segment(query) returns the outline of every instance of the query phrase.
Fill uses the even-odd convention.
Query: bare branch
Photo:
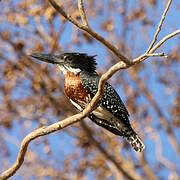
[[[23,162],[29,143],[33,140],[41,136],[43,136],[54,132],[64,128],[74,123],[79,121],[87,116],[95,108],[97,103],[103,92],[103,88],[106,81],[115,73],[121,69],[122,69],[126,68],[143,61],[147,59],[149,57],[162,56],[166,57],[167,56],[162,53],[154,53],[164,42],[171,38],[180,33],[180,29],[166,36],[161,40],[157,43],[155,47],[153,47],[157,39],[157,37],[161,29],[161,27],[172,0],[169,0],[165,10],[163,14],[157,30],[155,34],[152,42],[146,53],[136,58],[132,61],[131,61],[120,53],[118,49],[105,39],[90,28],[88,25],[84,9],[82,0],[78,0],[79,6],[78,4],[79,8],[83,24],[83,25],[79,23],[76,19],[73,18],[63,10],[63,8],[57,4],[54,0],[49,0],[49,1],[54,8],[65,18],[71,22],[76,26],[83,30],[89,34],[97,40],[103,44],[117,56],[121,61],[116,64],[113,66],[105,73],[101,76],[98,87],[98,91],[90,103],[84,111],[75,115],[58,122],[46,127],[42,127],[32,132],[25,137],[22,142],[20,148],[17,158],[15,162],[9,169],[5,171],[0,175],[0,179],[6,179],[12,176],[19,169]]]
[[[169,39],[179,34],[180,34],[180,29],[177,30],[169,34],[163,38],[151,49],[149,53],[153,53],[154,52],[163,44]]]
[[[120,61],[114,65],[105,73],[101,76],[98,87],[98,91],[89,104],[82,112],[58,122],[46,127],[42,127],[32,132],[25,137],[22,142],[20,148],[17,158],[14,164],[7,170],[0,174],[0,179],[6,179],[12,176],[13,176],[23,163],[24,159],[27,149],[28,146],[31,141],[41,136],[45,136],[46,135],[54,132],[64,128],[74,123],[79,121],[87,116],[95,107],[97,103],[103,92],[104,85],[106,81],[110,78],[118,71],[126,66],[126,65],[124,62]]]
[[[88,21],[86,17],[86,14],[84,8],[83,0],[78,0],[78,6],[81,18],[83,25],[88,27]]]
[[[161,30],[162,25],[165,19],[167,13],[172,2],[172,0],[169,0],[167,3],[166,7],[163,13],[160,21],[157,29],[155,33],[152,41],[147,51],[145,52],[148,53],[149,53],[152,48],[157,40],[158,35]]]
[[[66,19],[68,20],[75,25],[80,28],[81,27],[83,26],[75,19],[70,15],[66,13],[62,7],[57,4],[54,0],[49,0],[49,1],[54,8]]]
[[[64,11],[63,7],[58,5],[54,0],[49,0],[50,4],[65,18],[75,25],[76,26],[82,30],[84,30],[86,32],[101,43],[103,44],[117,56],[120,60],[129,65],[131,64],[131,61],[126,57],[120,53],[118,49],[109,42],[106,40],[101,36],[94,31],[89,27],[82,25],[75,19],[73,18],[68,14]]]
[[[155,54],[157,55],[153,54],[155,50],[156,50],[167,40],[178,34],[179,34],[180,29],[170,34],[165,37],[160,41],[159,41],[155,47],[150,49],[150,51],[148,50],[142,55],[136,58],[131,61],[119,52],[119,50],[109,42],[90,28],[90,27],[82,25],[77,21],[74,19],[63,10],[63,7],[59,6],[54,0],[49,0],[49,1],[54,8],[64,17],[82,30],[83,30],[89,34],[94,38],[103,44],[117,56],[121,61],[121,68],[118,69],[124,69],[132,66],[141,62],[145,60],[149,57],[157,56],[161,56],[167,57],[161,54],[163,53]],[[154,36],[155,38],[156,39],[161,29],[162,24],[166,15],[172,0],[169,0],[168,2],[165,10],[160,21],[157,32],[155,33],[158,34]],[[153,44],[156,42],[156,40],[155,41]],[[79,1],[78,3],[80,3]],[[151,55],[152,54],[154,55]]]
[[[13,176],[23,163],[24,159],[27,149],[28,146],[31,141],[41,136],[45,136],[46,135],[54,132],[64,128],[74,123],[79,121],[87,116],[95,107],[97,103],[103,92],[103,88],[106,81],[115,73],[120,69],[121,69],[124,64],[124,62],[122,65],[122,62],[118,62],[118,63],[111,67],[107,72],[102,75],[99,82],[98,91],[89,104],[82,112],[58,122],[46,127],[42,127],[32,132],[26,136],[23,140],[21,144],[17,158],[14,164],[7,170],[0,174],[0,179],[6,179],[12,176]]]
[[[46,127],[42,127],[35,130],[26,136],[23,140],[20,147],[17,158],[15,162],[9,169],[5,171],[1,174],[0,175],[0,180],[8,179],[9,177],[13,176],[20,167],[24,161],[25,154],[26,154],[29,143],[33,140],[41,136],[43,136],[52,133],[56,131],[64,128],[78,121],[85,116],[84,112],[77,114],[71,117],[70,117],[58,122]]]
[[[155,46],[151,49],[149,53],[146,53],[134,59],[133,58],[133,62],[132,65],[137,64],[145,60],[149,57],[153,57],[154,56],[158,57],[159,55],[159,57],[162,56],[166,57],[168,56],[163,53],[153,53],[162,45],[169,39],[179,34],[180,34],[180,29],[177,30],[169,34],[159,41],[156,45],[157,46]],[[127,67],[129,67],[128,65]]]

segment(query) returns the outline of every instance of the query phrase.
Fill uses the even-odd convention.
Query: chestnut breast
[[[66,95],[71,99],[77,103],[80,102],[87,102],[89,95],[88,97],[88,92],[84,89],[80,79],[80,75],[79,74],[75,75],[74,73],[68,72],[65,75],[65,83],[64,87]]]

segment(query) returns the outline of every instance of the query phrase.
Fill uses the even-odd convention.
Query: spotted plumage
[[[32,57],[39,59],[39,60],[59,65],[60,68],[64,74],[65,78],[65,84],[64,86],[66,95],[67,95],[73,105],[81,112],[88,104],[97,92],[99,80],[100,78],[96,71],[96,62],[94,56],[89,56],[83,53],[65,53],[60,55],[38,54],[33,54]],[[125,137],[126,139],[136,151],[141,152],[145,147],[143,143],[137,134],[132,128],[129,121],[129,114],[127,110],[119,96],[112,86],[106,82],[104,87],[104,91],[99,101],[96,109],[91,112],[89,118],[98,125],[104,128],[117,135]]]

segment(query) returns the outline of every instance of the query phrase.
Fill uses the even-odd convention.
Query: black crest
[[[96,70],[96,66],[97,64],[95,58],[95,56],[88,56],[87,54],[83,53],[64,53],[56,57],[64,60],[64,65],[70,66],[70,67],[74,68],[78,68],[82,70],[84,70],[90,72],[94,72]]]

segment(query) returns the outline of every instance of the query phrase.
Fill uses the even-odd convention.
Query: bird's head
[[[76,74],[82,71],[86,71],[91,73],[95,72],[96,68],[96,65],[95,56],[88,56],[87,54],[83,53],[65,53],[58,55],[44,54],[34,53],[30,55],[30,56],[44,62],[50,63],[58,65],[63,72],[64,74],[68,71],[72,72],[72,73]]]

